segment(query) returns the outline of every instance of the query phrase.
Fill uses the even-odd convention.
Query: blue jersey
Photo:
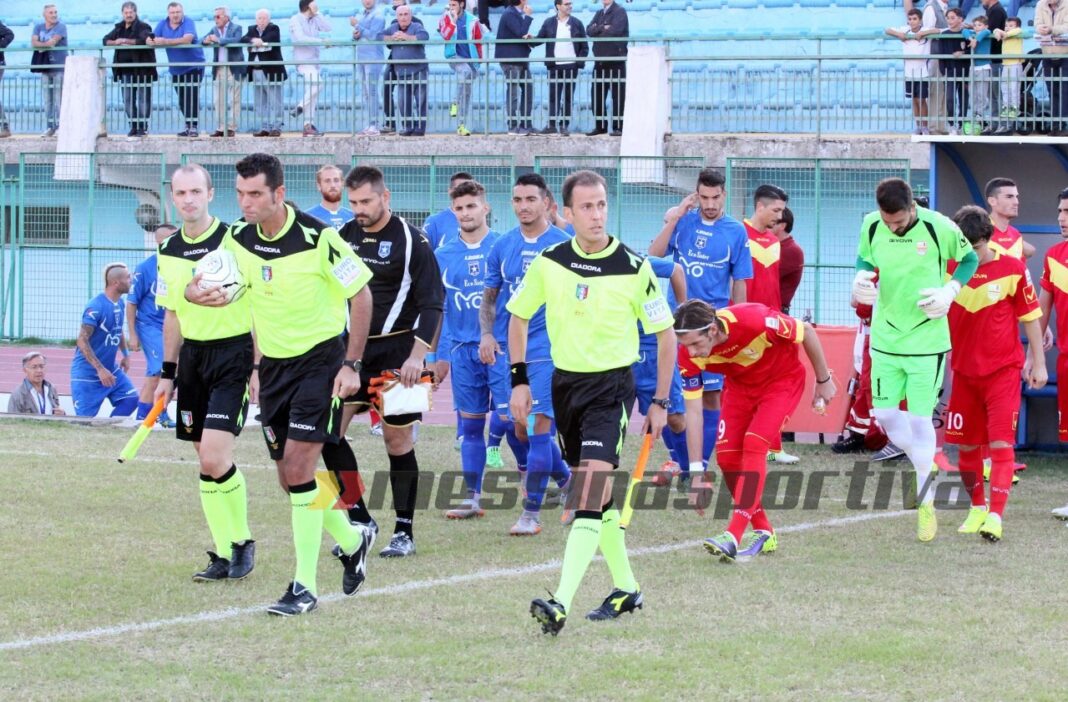
[[[702,220],[699,210],[693,210],[682,216],[676,224],[667,251],[684,268],[687,284],[687,296],[705,301],[717,308],[729,305],[731,292],[731,280],[751,279],[753,275],[752,263],[747,232],[739,221],[727,215],[710,224]]]
[[[157,305],[156,298],[158,271],[156,254],[153,254],[137,266],[132,277],[132,285],[126,301],[133,304],[137,307],[136,327],[149,327],[162,330],[164,321],[165,309]]]
[[[435,251],[446,294],[444,318],[441,339],[448,344],[479,343],[481,336],[478,316],[484,290],[489,256],[495,242],[500,238],[500,234],[491,231],[477,244],[470,244],[460,238],[444,244]],[[440,349],[446,343],[439,343]]]
[[[571,240],[567,233],[551,225],[544,233],[534,240],[525,239],[518,226],[500,238],[494,245],[490,255],[485,287],[498,289],[494,334],[499,344],[506,344],[510,315],[505,306],[517,290],[522,279],[534,258],[543,250],[557,243]],[[546,328],[544,306],[542,306],[531,319],[529,323],[526,361],[550,359],[550,345]]]
[[[423,224],[423,230],[433,250],[451,242],[459,237],[459,226],[457,218],[451,209],[444,209],[426,218]]]
[[[309,215],[317,219],[325,224],[338,230],[347,223],[354,219],[354,213],[349,209],[341,206],[335,213],[323,207],[321,203],[314,207],[305,211]]]
[[[670,278],[674,271],[675,261],[670,258],[650,256],[646,258],[650,263],[655,276],[660,279]],[[639,320],[638,324],[639,332],[639,350],[650,349],[654,351],[657,347],[657,338],[655,334],[649,334],[645,333]],[[673,289],[668,285],[662,289],[672,312],[676,309],[677,305]]]
[[[94,354],[103,367],[114,373],[118,368],[116,361],[116,353],[119,347],[125,318],[124,304],[121,298],[116,302],[112,302],[105,294],[101,293],[90,301],[82,315],[81,324],[92,326],[93,330],[89,340],[89,344]],[[97,378],[97,371],[85,358],[80,349],[76,349],[71,368],[71,378]]]

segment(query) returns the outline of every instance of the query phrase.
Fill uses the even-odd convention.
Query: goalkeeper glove
[[[878,293],[874,280],[876,273],[872,271],[861,270],[857,272],[853,284],[852,293],[855,300],[862,305],[873,305],[876,301]]]
[[[940,288],[926,288],[919,291],[921,298],[917,304],[923,311],[929,319],[940,319],[947,315],[954,300],[961,289],[960,283],[955,280],[951,281]]]

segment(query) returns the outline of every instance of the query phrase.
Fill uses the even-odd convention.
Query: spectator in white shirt
[[[908,24],[903,27],[886,29],[885,34],[901,40],[904,54],[905,96],[911,99],[916,134],[928,134],[928,112],[929,78],[928,57],[930,53],[928,35],[938,33],[937,29],[922,29],[922,13],[916,9],[910,9],[907,14]]]
[[[302,100],[290,113],[295,117],[304,115],[303,137],[323,135],[314,124],[316,113],[317,99],[321,88],[319,64],[320,52],[320,45],[328,43],[326,39],[320,38],[320,32],[329,33],[332,29],[330,23],[319,14],[316,0],[299,0],[299,12],[291,17],[289,25],[291,39],[296,45],[293,50],[293,58],[297,63],[297,70],[304,82],[304,94]]]

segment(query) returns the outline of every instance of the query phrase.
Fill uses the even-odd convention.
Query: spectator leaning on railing
[[[1068,0],[1039,0],[1036,7],[1034,20],[1035,36],[1042,49],[1043,57],[1043,71],[1049,91],[1053,124],[1052,136],[1068,136],[1068,125],[1064,121],[1068,116],[1068,91],[1064,87],[1063,82],[1068,74],[1065,68],[1068,51]]]
[[[14,40],[14,32],[0,21],[0,81],[2,81],[5,63],[4,49]],[[0,138],[7,138],[11,136],[9,125],[2,104],[2,92],[0,92]]]
[[[155,65],[155,51],[150,47],[139,49],[117,48],[112,61],[114,78],[122,85],[122,93],[125,111],[130,123],[129,138],[143,137],[147,135],[152,103],[152,84],[158,77]],[[147,46],[147,41],[152,35],[152,28],[138,18],[136,3],[127,1],[122,6],[122,20],[102,39],[105,46],[125,47],[132,46]]]
[[[447,8],[438,24],[438,32],[447,42],[443,53],[457,77],[457,88],[456,97],[450,107],[450,116],[458,118],[457,134],[468,137],[471,133],[466,126],[470,116],[470,107],[473,81],[477,78],[479,70],[477,61],[483,57],[482,29],[476,17],[465,10],[465,0],[449,0]]]
[[[950,135],[961,134],[969,106],[969,90],[968,81],[970,73],[970,41],[962,37],[964,29],[962,12],[957,8],[950,8],[946,13],[949,26],[941,32],[949,37],[936,39],[935,53],[942,55],[952,56],[954,58],[944,58],[939,61],[940,70],[944,80],[946,115],[946,126]]]
[[[506,112],[508,133],[514,135],[529,135],[534,133],[532,121],[533,92],[528,58],[534,43],[522,43],[513,41],[509,43],[498,43],[495,47],[495,57],[500,61],[506,84]],[[533,19],[533,9],[527,0],[508,0],[509,6],[500,17],[496,38],[500,41],[531,39],[530,29]]]
[[[928,125],[931,134],[946,134],[947,130],[946,121],[946,94],[945,85],[941,78],[943,74],[940,63],[940,59],[933,59],[928,62],[929,75],[935,78],[930,85],[928,107]],[[948,9],[947,3],[943,0],[927,0],[923,7],[922,16],[922,29],[941,31],[948,27],[948,22],[945,14]],[[938,54],[938,44],[934,43],[932,47],[932,52]]]
[[[929,82],[928,59],[930,52],[928,35],[938,33],[938,29],[922,29],[922,13],[914,8],[907,11],[907,25],[899,28],[887,28],[884,33],[901,41],[904,55],[905,97],[911,99],[916,134],[929,134],[927,119],[928,113]]]
[[[55,135],[59,125],[64,67],[67,52],[54,47],[67,46],[67,27],[59,20],[58,11],[55,5],[49,4],[43,7],[43,22],[35,24],[32,31],[31,44],[34,48],[47,50],[34,52],[31,71],[40,74],[42,86],[46,121],[46,130],[42,136],[51,137]]]
[[[304,94],[302,100],[290,113],[295,117],[304,115],[303,137],[323,135],[315,126],[317,101],[321,86],[319,62],[321,44],[326,44],[326,40],[319,37],[321,32],[329,33],[332,29],[330,23],[320,15],[315,0],[299,0],[299,12],[291,17],[289,25],[291,40],[297,44],[293,49],[293,58],[297,65],[297,70],[304,80]]]
[[[988,123],[991,111],[990,105],[992,86],[992,64],[990,59],[992,34],[988,27],[988,19],[984,16],[979,16],[973,19],[973,28],[964,30],[963,35],[969,42],[969,46],[973,55],[971,107],[971,120],[974,133],[992,134],[993,132]]]
[[[283,63],[282,48],[278,45],[281,41],[279,27],[270,21],[270,12],[264,8],[256,12],[255,23],[241,39],[241,43],[250,45],[248,49],[249,70],[255,88],[254,95],[255,115],[261,129],[253,134],[257,137],[281,137],[282,119],[282,83],[288,79],[288,73]]]
[[[568,136],[572,114],[573,97],[578,74],[589,51],[585,30],[581,22],[572,16],[572,0],[555,0],[556,13],[544,21],[537,35],[538,39],[545,41],[545,52],[548,77],[550,104],[550,116],[548,124],[542,133]]]
[[[626,81],[626,58],[628,51],[629,23],[627,13],[622,6],[612,0],[602,0],[603,8],[596,13],[587,27],[588,36],[595,39],[620,38],[624,41],[594,41],[592,50],[595,57],[592,86],[592,106],[596,122],[595,129],[586,135],[593,136],[609,133],[613,136],[622,136]],[[612,103],[612,114],[607,112],[607,101],[610,94]]]
[[[1003,120],[1003,129],[1005,134],[1012,134],[1014,121],[1020,116],[1022,70],[1023,62],[1022,56],[1024,52],[1022,23],[1019,17],[1007,17],[1005,30],[995,30],[995,36],[1002,41],[1002,54],[1011,57],[1002,59],[1000,86],[1001,109],[999,114]],[[1010,58],[1015,55],[1019,58]]]
[[[185,16],[183,6],[177,2],[170,2],[167,7],[168,18],[159,22],[155,28],[154,35],[147,40],[148,46],[165,47],[173,86],[177,95],[179,108],[185,123],[185,129],[178,133],[179,137],[197,137],[199,133],[199,121],[200,87],[204,72],[204,53],[198,42],[196,27],[192,19]]]
[[[40,352],[29,352],[22,359],[22,367],[26,377],[18,387],[11,393],[7,408],[7,413],[18,414],[51,415],[64,415],[65,411],[61,409],[55,386],[45,379],[46,359]]]
[[[1003,49],[999,30],[1004,30],[1008,15],[999,0],[981,0],[987,20],[987,27],[992,35],[990,46],[990,54],[995,57],[991,61],[991,73],[992,81],[990,98],[993,130],[987,134],[1005,135],[1011,133],[1010,125],[1000,119],[1002,107],[999,88],[1002,65],[1001,56]]]
[[[358,42],[356,50],[357,65],[361,78],[362,97],[367,123],[361,133],[367,136],[377,136],[380,132],[378,128],[379,104],[379,84],[383,69],[384,47],[377,43],[385,29],[385,8],[377,4],[376,0],[362,0],[364,11],[362,15],[350,18],[350,23],[353,27],[353,40]]]
[[[214,10],[214,26],[204,37],[202,42],[205,46],[214,47],[211,58],[213,63],[214,99],[217,124],[217,128],[211,137],[235,136],[241,107],[241,82],[247,76],[247,68],[244,64],[244,54],[240,46],[234,45],[242,43],[242,27],[231,20],[229,8],[221,5]],[[229,112],[227,115],[227,100],[229,96]],[[226,62],[232,65],[218,65]]]
[[[399,103],[401,136],[424,136],[426,131],[428,66],[424,42],[430,37],[422,23],[413,17],[411,6],[401,5],[396,8],[396,18],[384,31],[384,39],[392,43],[390,47],[394,73],[400,85],[400,96]]]

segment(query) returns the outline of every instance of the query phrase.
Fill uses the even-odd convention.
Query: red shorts
[[[983,446],[998,441],[1014,445],[1021,397],[1021,373],[1019,368],[1006,367],[985,378],[976,378],[959,374],[954,375],[950,402],[945,417],[945,442],[951,444]]]
[[[1059,441],[1068,443],[1068,354],[1058,354],[1057,367],[1058,397],[1058,421]]]
[[[778,437],[790,416],[798,406],[804,390],[805,376],[803,368],[798,367],[797,371],[777,378],[767,385],[755,386],[734,384],[728,378],[722,397],[722,410],[716,450],[717,454],[733,451],[741,451],[745,434],[752,433],[771,443]]]

